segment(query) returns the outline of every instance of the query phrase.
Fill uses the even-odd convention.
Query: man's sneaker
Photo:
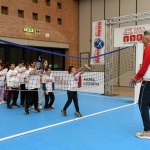
[[[84,117],[79,113],[81,112],[75,112],[74,114],[78,117]]]
[[[29,110],[27,109],[24,110],[25,115],[29,115]]]
[[[136,133],[136,137],[141,138],[150,139],[150,132],[144,131]]]
[[[66,111],[65,111],[62,109],[61,111],[63,116],[67,116]]]
[[[37,107],[36,109],[32,109],[37,113],[40,113],[40,111]]]
[[[39,107],[40,110],[42,110],[42,104],[40,104]]]

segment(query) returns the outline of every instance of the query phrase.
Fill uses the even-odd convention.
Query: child
[[[40,63],[37,62],[36,64],[35,60],[31,60],[30,64],[30,68],[26,71],[25,76],[26,89],[28,90],[27,92],[27,96],[26,100],[25,109],[24,111],[26,115],[29,115],[29,108],[32,103],[34,105],[34,109],[33,110],[38,113],[40,113],[40,110],[38,108],[38,90],[40,87],[40,74],[41,70],[39,70],[40,66]]]
[[[25,88],[25,84],[24,80],[26,68],[24,65],[24,60],[19,60],[18,65],[15,69],[18,71],[18,76],[20,83],[20,91],[21,89],[20,94],[20,105],[24,107],[25,103],[26,93]]]
[[[82,117],[82,116],[79,110],[78,99],[77,90],[78,86],[78,82],[80,75],[84,73],[87,69],[89,70],[92,68],[88,67],[89,66],[85,64],[84,66],[78,69],[78,72],[74,66],[70,66],[68,70],[69,76],[70,80],[69,78],[68,85],[68,89],[67,91],[68,99],[65,105],[61,111],[62,113],[62,115],[67,116],[66,111],[70,104],[71,104],[72,100],[73,100],[76,111],[75,114],[78,117]]]
[[[6,74],[7,72],[3,69],[4,65],[3,63],[0,63],[0,104],[4,104],[5,103],[4,100],[4,94],[5,84],[5,80]]]
[[[42,109],[42,104],[44,96],[44,92],[42,86],[42,76],[43,78],[46,74],[46,70],[45,72],[46,67],[48,67],[48,61],[45,59],[43,59],[42,62],[42,66],[41,75],[41,79],[40,92],[39,105],[39,109]]]
[[[45,95],[45,104],[44,108],[45,110],[50,109],[54,109],[54,107],[52,106],[54,102],[55,97],[54,94],[54,82],[53,75],[52,75],[50,67],[48,67],[44,70],[46,71],[46,75],[42,76],[42,80],[43,88]],[[49,104],[49,98],[51,99]]]
[[[8,71],[6,76],[7,84],[8,91],[7,104],[7,108],[10,109],[14,108],[15,107],[19,107],[17,104],[17,100],[19,91],[17,90],[21,87],[20,86],[18,75],[18,71],[16,70],[15,69],[15,62],[11,62],[9,66],[9,71]],[[13,102],[10,106],[10,101],[13,94]]]

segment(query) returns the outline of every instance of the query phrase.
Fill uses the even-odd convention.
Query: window
[[[50,6],[50,0],[45,0],[46,6]]]
[[[59,3],[58,1],[57,5],[57,9],[62,9],[62,3]]]
[[[24,11],[22,10],[18,10],[18,17],[23,18],[24,18]]]
[[[38,13],[32,13],[32,19],[34,20],[38,20]]]
[[[45,17],[45,21],[48,23],[52,22],[51,21],[51,17],[47,15]]]
[[[32,0],[33,3],[38,3],[38,0]]]
[[[62,25],[62,19],[61,18],[57,18],[57,23],[60,25]]]
[[[9,15],[8,14],[8,7],[2,6],[1,7],[1,14]]]

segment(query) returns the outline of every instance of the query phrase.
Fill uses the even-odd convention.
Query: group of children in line
[[[54,92],[55,88],[54,79],[51,69],[51,67],[48,63],[48,61],[44,59],[41,61],[32,60],[27,64],[25,64],[24,60],[20,60],[19,59],[17,67],[14,62],[10,62],[9,64],[5,65],[2,59],[0,59],[0,104],[1,104],[5,103],[4,99],[6,100],[8,109],[11,109],[15,107],[18,107],[23,106],[24,108],[24,113],[27,115],[31,114],[29,112],[31,106],[36,113],[40,113],[41,108],[42,110],[42,105],[44,97],[45,97],[45,102],[44,109],[46,110],[50,109],[54,109],[54,106],[53,106],[55,98]],[[83,117],[82,116],[79,110],[77,91],[78,86],[78,82],[79,76],[87,70],[91,69],[88,65],[84,65],[84,66],[77,70],[74,66],[70,66],[68,70],[69,76],[70,76],[67,93],[68,97],[68,99],[65,105],[61,111],[62,115],[67,116],[66,110],[69,106],[73,100],[75,107],[76,110],[75,115],[79,117]],[[18,96],[20,90],[20,106],[17,103]],[[11,102],[12,99],[12,104]]]

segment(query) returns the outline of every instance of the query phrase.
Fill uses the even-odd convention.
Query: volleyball
[[[94,47],[96,47],[98,49],[102,49],[104,46],[104,41],[99,38],[96,38],[94,41]]]

